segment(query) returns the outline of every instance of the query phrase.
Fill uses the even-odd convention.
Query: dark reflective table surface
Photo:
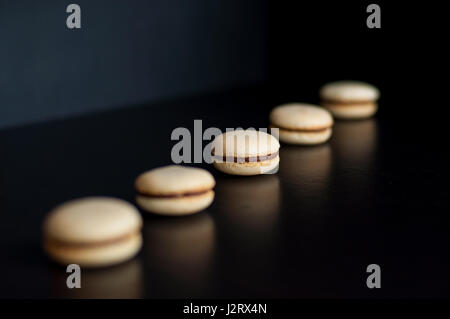
[[[49,261],[42,252],[40,245],[42,220],[46,213],[58,203],[81,196],[102,195],[115,196],[134,202],[133,180],[142,171],[170,163],[170,151],[175,142],[170,140],[170,132],[181,125],[193,131],[193,119],[203,119],[203,127],[266,127],[269,109],[284,100],[267,97],[258,88],[164,103],[152,106],[138,106],[99,114],[0,131],[1,156],[0,161],[0,244],[2,251],[0,297],[17,298],[179,298],[192,297],[389,298],[450,297],[448,247],[450,234],[449,217],[449,153],[441,142],[430,143],[421,132],[413,129],[412,121],[399,122],[397,114],[386,111],[389,100],[382,100],[378,117],[364,121],[336,122],[332,139],[326,144],[306,147],[282,145],[278,174],[249,177],[228,176],[215,171],[211,165],[197,164],[212,172],[217,180],[215,202],[205,211],[189,217],[166,218],[144,214],[143,249],[137,257],[120,265],[104,269],[82,270],[82,289],[66,289],[66,269]],[[382,289],[371,290],[366,287],[366,266],[374,263],[380,265]]]

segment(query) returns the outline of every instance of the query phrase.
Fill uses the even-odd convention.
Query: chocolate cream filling
[[[251,156],[243,157],[227,156],[213,155],[215,159],[220,160],[226,162],[242,163],[255,162],[261,162],[270,160],[275,158],[278,156],[279,152],[277,150],[277,152],[262,156]]]
[[[289,129],[280,127],[280,129],[287,131],[294,132],[314,133],[317,133],[324,132],[329,129],[329,127],[325,128],[315,129],[307,129],[309,130],[303,129]]]
[[[359,100],[343,101],[337,100],[323,99],[321,102],[321,104],[329,104],[343,106],[351,106],[365,104],[371,104],[377,102],[373,100]]]
[[[72,243],[52,238],[48,237],[45,240],[52,245],[57,246],[61,248],[88,248],[105,246],[118,243],[124,241],[125,241],[139,234],[141,232],[137,231],[132,231],[134,232],[117,237],[105,240],[98,241],[79,243]]]
[[[188,192],[176,194],[149,194],[138,192],[138,194],[145,197],[154,198],[176,198],[192,196],[196,196],[204,194],[210,191],[210,189],[206,189],[208,190],[196,191]]]
[[[313,133],[319,133],[324,132],[330,128],[330,127],[321,128],[315,129],[298,129],[286,128],[279,126],[271,125],[271,127],[276,128],[278,128],[285,131],[296,132]]]

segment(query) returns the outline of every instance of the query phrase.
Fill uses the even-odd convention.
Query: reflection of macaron
[[[68,289],[66,282],[68,274],[64,268],[57,267],[52,267],[50,272],[51,278],[51,298],[97,299],[117,299],[142,298],[143,288],[144,284],[143,277],[143,268],[139,258],[135,258],[131,260],[118,265],[101,269],[87,269],[82,272],[82,280],[81,289]]]
[[[138,205],[143,209],[150,212],[163,215],[184,215],[196,213],[208,207],[212,202],[214,198],[214,191],[212,190],[215,185],[215,181],[212,175],[204,169],[172,165],[154,169],[140,175],[136,180],[135,187],[139,194],[136,199]]]
[[[142,243],[141,230],[142,220],[136,208],[123,200],[105,197],[91,197],[83,199],[72,200],[57,207],[49,214],[44,222],[44,248],[48,255],[58,262],[66,265],[73,263],[83,266],[91,267],[112,265],[126,260],[134,256],[140,250]]]
[[[283,161],[280,165],[280,175],[283,180],[283,194],[297,198],[305,197],[312,198],[319,195],[325,202],[326,195],[326,190],[330,184],[330,175],[332,168],[332,149],[330,145],[335,142],[336,136],[336,124],[333,129],[333,142],[307,148],[300,148],[292,146],[283,147],[280,151]]]
[[[206,212],[180,218],[156,218],[145,224],[143,230],[144,243],[143,256],[151,266],[151,271],[145,275],[150,281],[158,298],[189,298],[210,296],[214,289],[211,283],[214,279],[212,271],[214,267],[215,255],[214,257],[216,232],[213,218]]]
[[[331,114],[323,108],[309,104],[291,103],[278,106],[271,111],[270,118],[271,126],[279,128],[279,138],[281,142],[292,144],[302,144],[306,145],[319,144],[328,140],[332,133],[333,120]]]
[[[232,236],[236,239],[244,236],[246,244],[250,241],[260,243],[270,239],[271,230],[275,229],[278,221],[280,206],[280,182],[278,174],[274,175],[263,175],[237,180],[231,177],[221,179],[217,186],[217,193],[215,209],[219,215],[223,217],[226,222],[232,224],[231,228],[237,231]],[[284,162],[284,157],[280,165],[281,167]],[[280,151],[282,154],[283,147]]]
[[[379,90],[375,87],[366,83],[354,81],[339,81],[327,84],[320,89],[320,96],[323,106],[330,110],[336,118],[349,119],[354,119],[367,118],[375,114],[378,108],[377,101],[379,97]]]
[[[376,149],[377,139],[377,123],[375,118],[359,121],[342,121],[336,123],[334,133],[336,137],[333,141],[333,145],[335,149],[334,153],[340,158],[344,159],[347,164],[354,163],[360,167],[365,167],[362,165],[370,165],[371,161],[375,158],[374,153]]]
[[[237,175],[254,175],[270,173],[274,172],[278,168],[279,160],[278,150],[280,146],[278,140],[273,136],[262,131],[248,130],[237,130],[227,132],[216,137],[212,144],[213,162],[214,166],[219,170],[225,173]]]

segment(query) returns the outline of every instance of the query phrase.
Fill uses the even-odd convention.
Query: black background
[[[235,0],[150,0],[125,1],[119,0],[71,1],[49,0],[44,1],[22,0],[17,1],[0,0],[0,37],[1,41],[0,60],[0,128],[115,108],[126,107],[132,104],[157,101],[228,88],[262,83],[265,79],[266,5],[264,1],[254,0],[241,1]],[[81,6],[81,29],[67,29],[66,24],[66,7],[73,2]]]
[[[262,85],[149,105],[135,105],[129,108],[0,132],[0,143],[4,152],[1,158],[0,195],[5,222],[0,225],[1,247],[6,253],[1,265],[3,277],[1,297],[129,297],[172,298],[245,297],[268,298],[448,298],[449,196],[449,153],[447,149],[446,101],[438,94],[445,91],[445,69],[444,28],[439,5],[416,6],[412,4],[376,2],[382,7],[382,29],[369,31],[365,24],[367,2],[326,3],[274,1],[267,3],[267,24],[262,32],[267,36],[267,81]],[[359,122],[337,122],[331,142],[317,147],[282,147],[279,174],[244,179],[222,175],[205,165],[217,178],[216,200],[208,210],[190,218],[168,219],[145,215],[144,249],[136,259],[113,268],[88,272],[85,276],[85,289],[70,291],[66,290],[64,269],[49,262],[40,250],[40,224],[47,211],[62,201],[86,195],[108,195],[134,200],[133,180],[143,170],[170,163],[170,131],[179,126],[193,128],[193,119],[203,119],[203,127],[265,127],[271,107],[287,101],[318,102],[317,89],[329,80],[356,79],[374,83],[381,91],[380,110],[375,119]],[[382,267],[382,289],[367,290],[365,267],[373,262]]]

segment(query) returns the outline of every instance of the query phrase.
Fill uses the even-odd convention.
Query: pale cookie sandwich
[[[81,266],[92,267],[107,266],[119,263],[129,259],[138,253],[142,245],[141,229],[142,225],[142,219],[137,209],[131,204],[123,200],[107,197],[88,197],[67,202],[57,207],[49,213],[44,222],[43,227],[44,239],[43,243],[44,249],[49,256],[59,263],[66,265],[74,263]]]
[[[215,181],[214,177],[207,171],[203,169],[176,165],[171,165],[150,170],[138,176],[135,182],[135,187],[138,193],[136,200],[137,204],[144,210],[153,213],[163,215],[186,215],[195,213],[205,209],[213,203]]]
[[[329,110],[336,118],[345,119],[357,119],[368,118],[374,115],[378,109],[377,101],[380,95],[379,90],[375,87],[367,83],[354,81],[339,81],[324,85],[320,90],[321,104]]]
[[[281,142],[289,144],[306,145],[311,145],[324,143],[331,137],[332,133],[333,119],[331,115],[328,111],[321,107],[309,104],[295,103],[290,103],[281,105],[273,109],[270,114],[271,127],[279,128],[279,138]]]
[[[280,145],[277,139],[273,136],[264,132],[252,130],[237,130],[224,133],[216,137],[212,145],[213,164],[215,168],[227,174],[240,175],[255,175],[273,173],[277,171],[280,159],[279,156],[279,149]]]

